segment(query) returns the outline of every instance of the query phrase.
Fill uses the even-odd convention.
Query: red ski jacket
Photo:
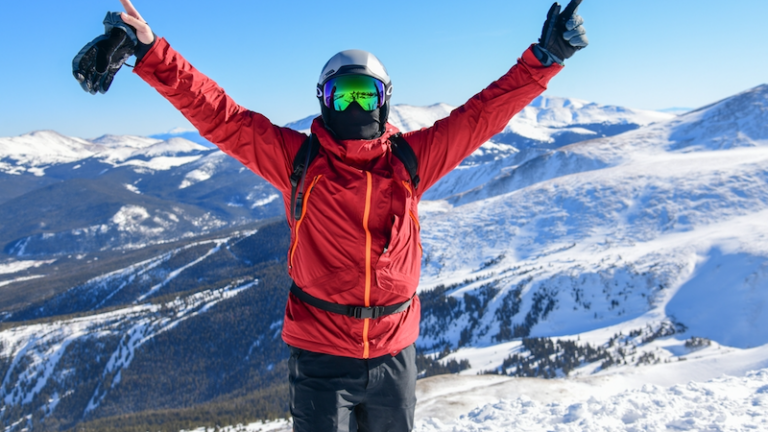
[[[511,118],[545,90],[549,80],[562,69],[558,64],[544,68],[529,48],[505,75],[431,127],[403,134],[416,154],[421,182],[415,190],[405,166],[390,150],[388,138],[398,130],[389,123],[383,136],[374,140],[336,140],[318,117],[310,129],[320,140],[319,154],[306,173],[303,216],[294,223],[290,206],[292,162],[306,135],[290,129],[273,125],[266,117],[237,105],[214,81],[197,71],[161,37],[133,70],[174,105],[210,141],[276,187],[282,194],[291,231],[291,244],[288,254],[288,272],[299,287],[312,296],[339,304],[361,306],[385,306],[401,303],[414,296],[419,280],[422,250],[419,235],[418,203],[423,193],[491,137],[501,131]],[[397,352],[416,341],[419,332],[420,306],[417,296],[405,312],[374,319],[357,319],[319,310],[289,295],[282,332],[284,341],[290,345],[315,352],[358,358],[370,358]]]

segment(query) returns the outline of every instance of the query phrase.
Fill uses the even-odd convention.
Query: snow
[[[118,167],[121,166],[131,166],[139,168],[145,168],[156,171],[162,171],[187,164],[195,161],[201,158],[203,155],[194,155],[196,156],[172,157],[165,157],[167,156],[156,157],[146,161],[139,159],[130,159],[123,163],[115,165]]]
[[[208,150],[208,148],[204,146],[182,138],[171,138],[165,141],[162,141],[132,154],[132,157],[143,156],[150,158],[161,156],[173,156],[178,154],[199,152]]]
[[[215,152],[195,162],[196,168],[186,174],[179,187],[179,189],[183,189],[200,182],[208,180],[217,172],[224,161],[225,156],[223,153]]]
[[[104,135],[95,139],[91,140],[92,143],[101,145],[113,149],[127,147],[134,149],[141,149],[149,147],[161,142],[161,140],[147,137],[124,135]]]
[[[639,110],[615,106],[607,106],[578,99],[546,96],[539,96],[510,122],[510,126],[527,123],[533,121],[547,127],[557,126],[561,127],[574,124],[627,123],[631,122],[645,126],[652,123],[672,119],[674,115],[655,111]]]
[[[133,231],[142,228],[141,223],[150,217],[148,211],[143,207],[132,205],[128,205],[123,207],[111,218],[111,223],[115,224],[117,229],[120,231]]]
[[[15,283],[20,282],[37,279],[40,278],[45,277],[45,275],[34,275],[30,276],[26,276],[4,281],[0,281],[0,287],[6,286]]]
[[[131,166],[156,170],[166,170],[195,161],[201,157],[198,153],[209,150],[205,147],[181,138],[171,138],[165,141],[146,137],[107,135],[91,140],[64,136],[53,131],[38,131],[16,137],[0,138],[0,159],[6,159],[0,166],[0,172],[18,175],[26,172],[38,176],[44,176],[46,167],[59,164],[70,163],[92,157],[114,166]],[[81,165],[77,165],[72,168],[77,169]]]
[[[0,264],[0,275],[5,274],[11,274],[23,271],[31,268],[35,268],[55,262],[57,260],[35,260],[15,261],[11,261]]]
[[[681,286],[666,307],[666,313],[685,323],[692,334],[704,335],[726,345],[743,348],[759,345],[768,344],[768,301],[768,262],[766,258],[743,253],[725,254],[720,249],[712,249],[707,256],[701,257],[703,262],[697,264],[696,270],[691,279]],[[729,287],[725,291],[722,287]]]
[[[292,430],[292,422],[289,420],[280,419],[282,420],[258,422],[246,425],[242,424],[238,424],[233,426],[220,427],[217,431],[224,432],[288,432]],[[210,428],[201,427],[193,430],[183,430],[179,432],[206,432],[210,431]]]
[[[255,208],[257,207],[264,206],[280,198],[280,195],[276,194],[270,194],[270,195],[262,199],[254,201],[251,205],[251,208]],[[249,195],[249,199],[251,198]]]
[[[420,129],[431,126],[437,121],[448,116],[455,107],[443,103],[439,103],[425,107],[406,105],[402,104],[393,106],[389,115],[389,122],[400,130],[406,132]]]
[[[136,170],[146,169],[156,171],[167,170],[197,161],[208,151],[208,147],[174,135],[183,135],[207,145],[195,132],[196,137],[177,131],[159,135],[162,139],[127,135],[123,136],[106,135],[90,140],[64,136],[52,131],[39,131],[17,137],[0,139],[0,172],[18,175],[26,172],[43,177],[46,167],[58,164],[74,162],[91,157],[115,167],[132,166]],[[670,114],[601,105],[569,98],[540,97],[511,121],[502,134],[508,133],[542,142],[555,142],[562,134],[588,137],[596,133],[578,126],[586,124],[615,125],[637,124],[642,125],[675,117]],[[448,115],[455,107],[441,103],[425,107],[398,105],[392,107],[389,119],[392,124],[405,132],[430,126]],[[512,143],[491,141],[468,160],[467,164],[474,164],[477,159],[486,160],[510,155],[518,151]],[[180,189],[210,178],[214,170],[203,167],[191,173],[181,182]],[[316,114],[286,125],[306,133]]]
[[[419,419],[414,430],[418,432],[469,431],[584,431],[711,430],[767,430],[768,424],[768,368],[748,373],[741,377],[725,376],[704,382],[692,382],[666,387],[648,384],[612,395],[601,394],[600,386],[592,384],[578,383],[565,387],[563,383],[534,380],[517,379],[513,382],[526,389],[521,391],[505,386],[511,391],[506,398],[480,406],[456,419],[430,417]],[[500,394],[499,383],[484,383]]]
[[[218,302],[232,297],[258,284],[254,281],[244,281],[239,285],[200,292],[162,304],[144,304],[84,317],[46,323],[25,325],[0,331],[0,356],[10,360],[9,368],[0,387],[0,396],[6,405],[30,404],[51,379],[66,386],[66,373],[59,377],[54,374],[58,364],[70,344],[82,338],[97,338],[115,334],[124,335],[108,362],[102,375],[117,374],[132,361],[136,349],[157,335],[172,328],[187,319],[205,312]],[[110,389],[98,387],[89,404],[89,410],[95,408]],[[120,378],[115,378],[109,385],[117,385]],[[24,391],[13,391],[20,387]]]
[[[169,273],[167,277],[160,283],[154,286],[144,294],[137,298],[136,303],[141,302],[155,293],[174,279],[185,270],[200,263],[210,256],[219,251],[222,245],[228,243],[229,238],[214,240],[213,242],[215,246],[209,250],[206,254],[183,266]],[[204,245],[205,243],[199,243]]]
[[[657,110],[657,111],[665,113],[673,114],[678,115],[684,114],[693,110],[695,108],[685,107],[672,107],[668,108]]]
[[[68,163],[88,157],[92,155],[94,146],[87,141],[79,138],[72,138],[64,136],[53,131],[39,131],[15,137],[7,138],[0,138],[0,159],[9,158],[16,161],[12,170],[13,172],[23,171],[25,167],[39,167],[56,163]]]
[[[585,380],[550,380],[527,378],[506,378],[495,376],[459,377],[451,376],[440,376],[419,381],[417,385],[417,402],[414,432],[430,432],[585,431],[601,431],[712,430],[723,431],[768,430],[768,369],[762,369],[735,376],[725,375],[703,381],[690,381],[669,385],[647,383],[620,389],[622,382],[604,378]],[[290,419],[231,426],[220,428],[224,432],[289,432],[292,427]],[[206,428],[198,428],[187,432],[204,432]]]
[[[189,172],[186,176],[178,188],[183,189],[193,185],[193,184],[201,182],[207,180],[212,176],[213,172],[200,169]]]

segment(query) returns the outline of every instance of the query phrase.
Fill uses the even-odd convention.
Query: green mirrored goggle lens
[[[328,107],[337,111],[345,111],[353,102],[357,102],[365,111],[372,111],[382,106],[385,101],[385,88],[382,82],[372,77],[361,75],[345,75],[330,80],[324,84],[323,93],[324,104]]]

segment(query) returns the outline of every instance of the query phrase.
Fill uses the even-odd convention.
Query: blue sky
[[[222,85],[239,103],[265,115],[279,125],[319,112],[314,87],[324,61],[340,50],[354,48],[372,51],[386,64],[394,83],[393,103],[424,105],[442,102],[459,105],[505,72],[529,44],[536,41],[551,0],[465,1],[338,1],[186,0],[134,0],[134,4],[158,35],[163,36],[195,66]],[[551,82],[548,94],[643,109],[702,106],[768,81],[768,50],[765,45],[768,0],[697,1],[687,0],[584,0],[579,12],[584,17],[591,45],[567,62],[567,68]],[[47,128],[68,135],[92,138],[106,133],[147,135],[190,125],[173,107],[127,68],[121,70],[108,94],[95,96],[84,93],[71,75],[71,60],[83,45],[103,31],[102,20],[107,10],[122,10],[118,0],[26,1],[0,1],[0,40],[4,41],[0,74],[0,136],[12,136]]]

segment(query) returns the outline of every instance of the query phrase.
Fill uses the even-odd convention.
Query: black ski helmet
[[[321,107],[322,117],[327,127],[341,139],[371,139],[380,136],[385,130],[388,117],[390,100],[392,89],[391,80],[385,67],[372,53],[366,51],[353,49],[339,52],[330,58],[323,68],[317,82],[317,96]],[[381,106],[372,112],[365,114],[357,113],[354,121],[350,114],[343,114],[346,112],[338,112],[324,104],[324,86],[329,80],[345,75],[362,75],[372,77],[380,81],[384,86],[385,91],[384,100]],[[354,124],[355,121],[369,122],[366,124]]]

